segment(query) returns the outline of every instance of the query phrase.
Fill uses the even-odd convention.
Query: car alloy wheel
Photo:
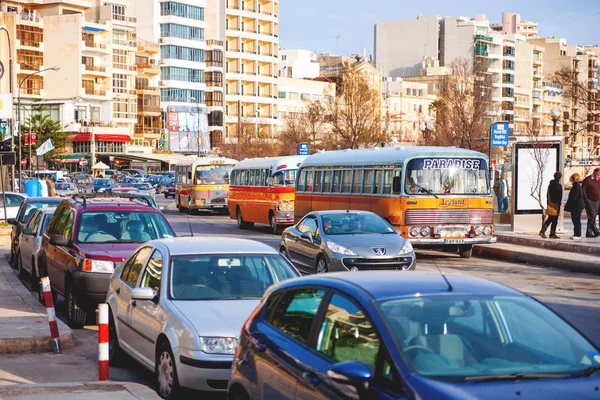
[[[163,399],[173,399],[177,397],[177,393],[179,388],[177,378],[175,362],[172,352],[168,344],[162,344],[160,348],[158,355],[156,370],[157,375],[158,393]]]
[[[87,316],[86,312],[81,305],[80,301],[73,284],[69,283],[66,290],[67,294],[67,321],[69,326],[74,329],[82,329],[85,323]]]
[[[320,274],[327,273],[327,264],[325,259],[322,256],[318,259],[317,264],[317,271],[316,269],[317,274]]]

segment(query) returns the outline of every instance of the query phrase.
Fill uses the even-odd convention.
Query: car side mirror
[[[51,245],[59,246],[63,247],[68,246],[70,242],[67,238],[62,235],[58,234],[55,234],[51,236],[49,241]]]
[[[141,288],[136,288],[132,290],[131,296],[132,300],[149,301],[157,302],[158,298],[158,295],[154,293],[153,289],[149,287],[145,287]]]
[[[312,233],[310,231],[306,231],[301,234],[301,238],[308,240],[311,244],[312,242],[313,244],[314,240]]]
[[[8,224],[13,225],[17,225],[17,222],[15,218],[8,218],[7,221]]]
[[[23,235],[25,235],[34,236],[35,234],[34,230],[31,228],[25,228],[23,231]]]
[[[399,194],[401,191],[401,179],[399,176],[395,176],[394,178],[393,176],[392,189],[393,193],[395,194]]]
[[[373,377],[372,371],[363,363],[358,361],[345,361],[333,365],[327,372],[327,376],[331,378],[335,382],[355,387],[361,395],[370,388]]]

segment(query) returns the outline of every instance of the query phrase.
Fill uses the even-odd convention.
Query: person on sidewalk
[[[563,188],[561,183],[562,173],[556,172],[554,175],[554,179],[550,181],[547,191],[547,217],[539,233],[540,237],[547,238],[545,233],[549,225],[551,229],[550,234],[550,239],[560,239],[556,234],[556,231],[563,193]]]
[[[600,205],[600,168],[596,168],[591,175],[585,178],[582,184],[583,195],[587,217],[587,224],[586,237],[596,237],[600,236],[600,231],[595,223],[598,216]]]
[[[509,185],[508,180],[506,177],[506,171],[502,171],[500,177],[496,181],[494,188],[498,203],[498,213],[504,213],[508,210],[509,204]]]
[[[565,210],[570,212],[572,221],[574,226],[574,236],[570,239],[577,240],[581,239],[581,215],[585,205],[583,194],[583,190],[581,186],[579,173],[575,173],[570,178],[572,185],[572,189],[570,190],[567,202],[565,206]]]

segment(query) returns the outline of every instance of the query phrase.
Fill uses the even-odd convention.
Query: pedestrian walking
[[[502,170],[500,177],[496,181],[494,188],[498,203],[498,213],[504,213],[508,210],[509,204],[509,195],[510,197],[508,180],[506,177],[506,172]]]
[[[574,234],[570,239],[577,240],[581,239],[581,215],[585,205],[580,179],[580,174],[576,173],[569,178],[572,184],[572,189],[570,190],[567,202],[565,206],[565,210],[570,212],[572,221],[574,226]]]
[[[600,236],[600,231],[595,223],[598,216],[600,205],[600,168],[596,168],[591,175],[585,178],[582,184],[582,189],[587,217],[587,222],[586,237],[596,237]]]
[[[546,238],[546,230],[550,225],[550,239],[560,239],[556,234],[556,230],[559,216],[563,193],[563,188],[561,183],[562,173],[556,172],[554,175],[554,179],[550,181],[547,191],[547,217],[539,233],[540,237]]]

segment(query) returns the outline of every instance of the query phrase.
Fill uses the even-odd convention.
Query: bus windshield
[[[278,171],[273,174],[273,186],[295,186],[297,171],[296,169],[292,170],[286,170]]]
[[[411,195],[447,195],[489,194],[490,190],[488,181],[487,164],[484,159],[474,158],[433,157],[429,158],[419,158],[409,161],[407,165],[404,186],[405,193]]]
[[[233,167],[232,165],[212,165],[208,166],[198,166],[196,169],[195,180],[194,184],[198,185],[203,184],[229,184],[229,179],[231,171]]]

